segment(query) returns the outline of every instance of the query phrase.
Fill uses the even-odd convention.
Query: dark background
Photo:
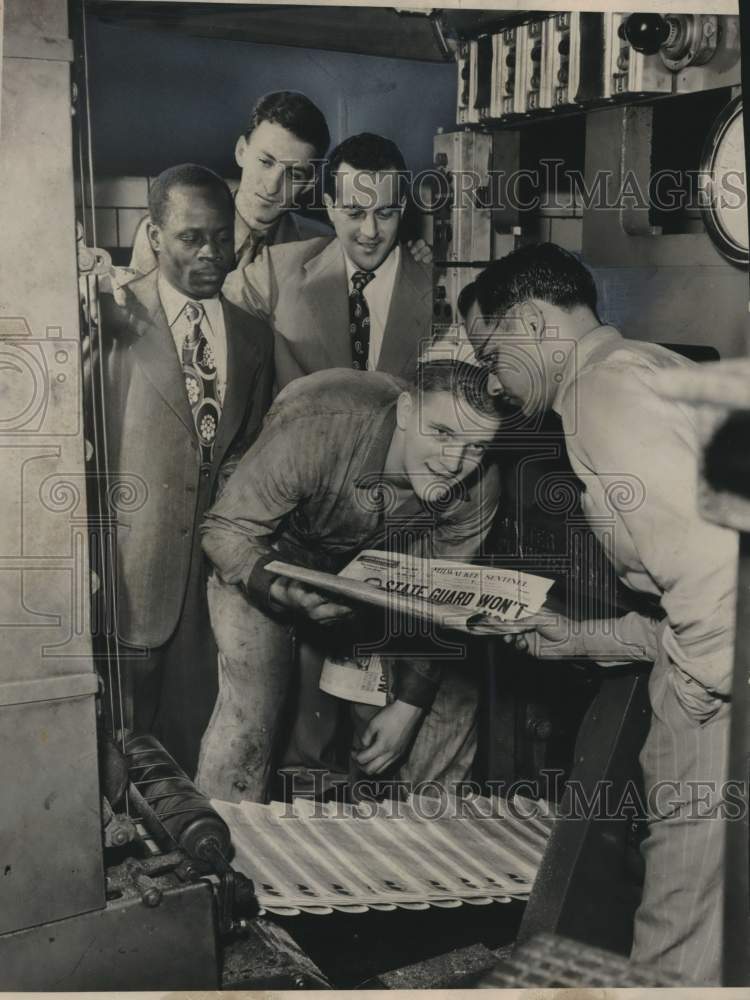
[[[438,126],[455,129],[456,69],[453,63],[435,63],[284,46],[192,37],[175,31],[139,30],[105,23],[91,16],[87,25],[95,174],[154,176],[172,164],[191,161],[203,164],[228,177],[240,177],[233,156],[234,145],[259,97],[272,90],[301,90],[321,108],[329,124],[333,145],[357,131],[374,131],[393,139],[401,149],[410,168],[417,171],[432,165],[432,140]]]

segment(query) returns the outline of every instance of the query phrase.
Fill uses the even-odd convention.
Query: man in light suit
[[[254,439],[270,400],[272,381],[272,339],[268,327],[227,302],[218,291],[234,259],[233,232],[234,202],[224,181],[208,169],[187,163],[164,171],[151,187],[148,236],[158,262],[157,270],[128,284],[124,307],[106,295],[102,300],[102,341],[90,361],[102,365],[109,444],[109,470],[115,484],[118,479],[141,490],[140,504],[117,520],[117,625],[133,681],[134,727],[154,731],[189,774],[194,771],[201,738],[217,692],[216,649],[210,625],[205,592],[206,572],[198,535],[199,523],[225,477]]]
[[[238,137],[235,148],[235,160],[243,172],[235,195],[234,246],[239,267],[251,263],[262,247],[300,241],[327,234],[328,227],[291,210],[300,207],[315,181],[315,162],[324,158],[331,139],[324,115],[304,94],[281,90],[262,96],[253,110],[248,128]],[[147,236],[147,218],[136,231],[130,267],[143,275],[156,268],[156,260]]]
[[[230,300],[269,322],[274,332],[277,386],[281,388],[297,377],[328,368],[342,367],[384,371],[408,380],[413,377],[420,348],[430,337],[432,288],[431,269],[399,245],[398,234],[406,202],[403,190],[407,167],[396,144],[380,136],[363,132],[344,141],[332,152],[328,162],[324,200],[336,235],[265,249],[253,263],[239,267],[225,282],[224,293]]]

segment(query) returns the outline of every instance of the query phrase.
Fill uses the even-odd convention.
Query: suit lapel
[[[403,247],[390,305],[377,369],[399,375],[413,367],[414,358],[421,352],[423,339],[429,338],[431,318],[431,282],[423,268],[413,260],[407,248]]]
[[[227,376],[225,396],[215,447],[216,456],[221,460],[240,427],[245,416],[250,399],[249,388],[252,382],[252,370],[257,361],[257,352],[251,336],[246,330],[249,320],[248,316],[221,296],[227,342]]]
[[[335,238],[326,245],[321,253],[307,262],[305,266],[305,277],[301,290],[301,299],[307,302],[311,315],[311,332],[316,338],[325,356],[326,364],[319,364],[317,368],[336,367],[351,367],[352,361],[349,334],[349,314],[348,291],[344,259],[339,241]]]
[[[129,289],[135,298],[129,320],[138,336],[133,341],[131,349],[136,360],[144,375],[168,405],[177,415],[191,434],[195,434],[193,418],[188,402],[182,370],[175,347],[173,338],[158,293],[157,280],[158,268],[148,275],[130,284]]]
[[[281,218],[276,229],[272,243],[274,245],[285,244],[291,242],[295,242],[301,239],[296,219],[292,212],[286,212]]]

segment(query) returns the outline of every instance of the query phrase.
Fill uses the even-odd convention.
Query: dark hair
[[[470,309],[477,301],[477,295],[476,282],[472,281],[463,287],[459,294],[457,301],[457,309],[462,318],[465,320]]]
[[[465,403],[482,415],[499,416],[495,399],[489,392],[487,387],[489,372],[486,368],[465,362],[446,358],[423,362],[418,365],[412,392],[421,395],[432,392],[450,392],[460,401]]]
[[[335,197],[335,176],[342,163],[346,163],[358,170],[374,173],[388,171],[395,171],[404,179],[406,172],[406,163],[397,145],[392,141],[380,135],[365,132],[347,138],[332,151],[327,162],[325,176],[325,190],[331,197]]]
[[[553,243],[541,243],[524,245],[486,267],[473,282],[473,297],[478,303],[483,315],[501,317],[518,304],[531,299],[538,299],[567,310],[583,304],[597,316],[597,291],[592,275],[574,255]],[[461,294],[467,293],[466,308],[471,305],[468,295],[469,285]]]
[[[234,219],[234,204],[231,192],[225,181],[217,174],[208,168],[195,164],[187,163],[171,167],[163,171],[151,184],[149,190],[149,210],[151,221],[160,226],[164,224],[170,192],[174,187],[190,187],[213,191],[226,199]]]
[[[261,97],[254,107],[249,125],[244,134],[246,139],[264,121],[278,124],[293,134],[296,138],[313,146],[317,157],[323,159],[330,143],[330,134],[324,115],[316,105],[303,94],[292,91],[281,91],[267,94]]]

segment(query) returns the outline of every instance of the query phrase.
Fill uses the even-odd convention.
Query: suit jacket
[[[332,233],[331,227],[317,220],[289,211],[284,213],[269,234],[266,241],[268,247],[303,241],[317,237],[326,236],[331,237]],[[244,241],[249,231],[247,225],[237,212],[235,219],[235,248]],[[236,267],[240,268],[250,263],[246,256],[238,258]]]
[[[273,376],[271,335],[268,327],[223,299],[227,344],[227,388],[210,470],[201,473],[200,452],[181,367],[157,288],[158,270],[129,284],[127,307],[118,307],[108,295],[102,298],[102,344],[110,476],[121,479],[123,492],[110,491],[111,496],[127,497],[132,490],[132,502],[120,502],[117,521],[118,590],[118,623],[120,635],[126,642],[150,647],[162,645],[175,630],[182,611],[191,559],[199,558],[198,528],[203,514],[215,495],[218,484],[254,440],[270,401]]]
[[[269,323],[274,333],[277,386],[282,388],[295,378],[328,368],[352,367],[349,327],[348,285],[344,256],[339,240],[333,236],[266,248],[253,263],[232,272],[225,281],[223,292],[228,299]],[[413,377],[422,344],[431,337],[432,289],[431,266],[416,263],[409,253],[402,252],[388,315],[377,369],[408,380]]]

